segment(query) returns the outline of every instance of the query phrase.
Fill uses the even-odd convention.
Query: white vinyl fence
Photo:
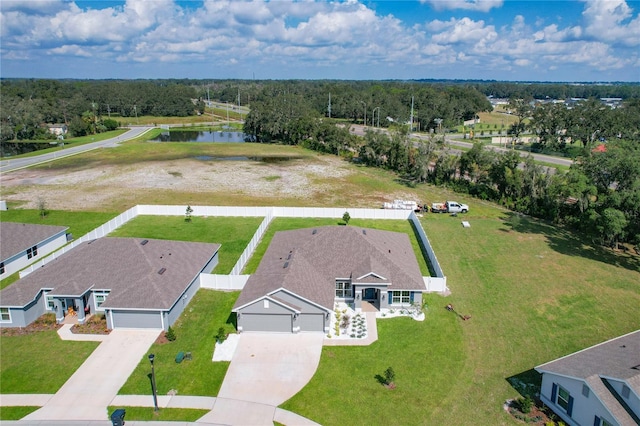
[[[432,266],[436,277],[424,277],[425,285],[429,292],[447,292],[446,279],[429,241],[416,214],[410,210],[346,208],[294,207],[255,207],[221,206],[190,206],[193,210],[192,216],[241,217],[265,217],[229,275],[200,274],[201,287],[234,290],[242,289],[249,276],[240,274],[256,248],[273,218],[280,217],[286,217],[311,218],[316,217],[341,219],[346,211],[352,218],[384,220],[411,220],[417,230],[418,236],[426,252],[429,262]],[[83,242],[104,237],[125,223],[139,215],[181,216],[186,214],[187,205],[137,205],[113,219],[20,272],[21,278],[72,249]]]

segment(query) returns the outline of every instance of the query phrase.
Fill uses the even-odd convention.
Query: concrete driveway
[[[217,398],[240,400],[274,406],[278,406],[289,399],[303,388],[313,376],[318,366],[322,349],[324,333],[281,334],[273,333],[247,333],[241,333],[239,342]]]
[[[56,394],[51,397],[43,407],[25,417],[24,420],[108,420],[107,407],[160,333],[160,330],[137,330],[116,329],[102,342]],[[64,354],[51,354],[51,356],[64,356]]]

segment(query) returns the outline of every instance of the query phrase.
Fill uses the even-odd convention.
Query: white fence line
[[[118,216],[70,243],[46,257],[19,272],[20,279],[26,276],[37,269],[54,260],[75,247],[85,242],[106,236],[111,232],[138,215],[137,206],[129,209]]]
[[[436,277],[425,277],[425,284],[428,291],[447,291],[446,279],[428,238],[415,212],[408,210],[344,208],[298,207],[259,207],[225,206],[190,206],[193,210],[192,216],[245,217],[265,217],[232,270],[230,277],[244,277],[240,273],[252,255],[273,218],[278,217],[308,217],[341,218],[346,211],[352,218],[373,219],[382,220],[386,219],[403,220],[409,219],[413,223],[435,273]],[[181,216],[186,214],[186,205],[137,205],[64,247],[19,272],[21,278],[62,255],[82,243],[91,240],[104,237],[132,219],[139,215]],[[233,278],[231,282],[238,284],[240,278]],[[201,274],[201,283],[204,278]]]
[[[230,275],[208,274],[201,273],[199,278],[200,280],[200,288],[231,291],[243,289],[250,275]]]
[[[255,249],[261,240],[265,232],[273,218],[274,217],[272,211],[269,211],[260,225],[249,243],[245,248],[243,252],[237,262],[234,266],[231,272],[232,275],[238,275],[243,271],[244,267],[253,254]]]
[[[439,263],[428,238],[417,216],[413,211],[409,216],[409,220],[411,220],[418,233],[419,240],[422,240],[423,246],[425,250],[437,278],[445,278],[444,274]]]

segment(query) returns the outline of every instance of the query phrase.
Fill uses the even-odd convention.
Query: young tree
[[[345,211],[345,212],[342,217],[342,219],[345,223],[347,226],[351,218],[349,213]]]
[[[192,221],[192,217],[193,209],[192,209],[189,204],[186,208],[185,215],[185,222],[190,222]]]

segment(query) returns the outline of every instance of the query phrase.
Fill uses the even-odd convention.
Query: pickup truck
[[[468,213],[469,209],[468,205],[459,203],[454,201],[446,201],[441,203],[432,203],[431,210],[434,213]]]

